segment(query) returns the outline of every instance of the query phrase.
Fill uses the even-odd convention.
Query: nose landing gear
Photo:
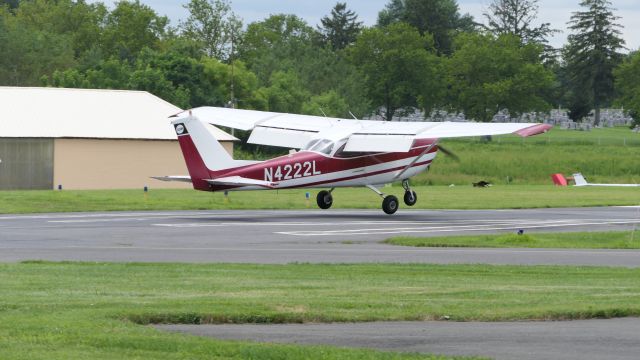
[[[406,205],[411,206],[415,205],[417,201],[417,194],[412,190],[410,188],[408,179],[404,179],[402,182],[402,185],[405,191],[404,197],[404,201]]]

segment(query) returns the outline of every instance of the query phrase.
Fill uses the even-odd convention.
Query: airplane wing
[[[248,143],[302,149],[311,139],[329,137],[349,138],[344,151],[351,152],[405,152],[410,150],[414,140],[430,138],[448,138],[493,135],[498,135],[514,133],[526,137],[545,132],[552,127],[545,124],[525,123],[415,122],[395,122],[330,118],[314,116],[209,107],[200,107],[174,115],[174,117],[195,116],[201,120],[215,125],[231,127],[242,130],[252,130]]]
[[[264,181],[246,178],[238,176],[233,176],[229,177],[225,177],[205,180],[209,183],[213,185],[243,186],[257,186],[269,188],[273,188],[273,183],[271,182]]]

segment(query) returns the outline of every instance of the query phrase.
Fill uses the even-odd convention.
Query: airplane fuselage
[[[287,189],[292,188],[325,188],[348,187],[384,184],[409,178],[427,169],[435,157],[438,149],[434,140],[421,140],[416,142],[409,152],[403,153],[352,154],[346,153],[330,155],[313,151],[301,151],[254,164],[212,173],[211,179],[238,176],[244,178],[268,182],[271,186],[239,186],[213,185],[206,183],[194,183],[197,189],[206,191]]]

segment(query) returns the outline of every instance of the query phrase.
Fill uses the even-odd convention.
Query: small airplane
[[[577,173],[572,175],[575,182],[575,186],[579,187],[582,186],[588,186],[609,187],[640,187],[640,184],[614,184],[592,183],[588,183],[587,181],[581,173]]]
[[[152,177],[157,180],[191,182],[196,190],[211,191],[268,190],[273,189],[316,188],[323,189],[316,196],[318,208],[329,209],[333,202],[332,192],[338,187],[367,187],[382,197],[382,210],[388,214],[394,214],[399,209],[399,202],[396,196],[384,194],[379,188],[385,184],[401,181],[405,192],[403,201],[407,206],[414,206],[417,201],[417,194],[410,188],[409,179],[429,168],[438,151],[455,156],[437,143],[439,138],[449,138],[494,135],[514,133],[524,137],[546,132],[552,126],[544,124],[521,123],[396,122],[330,118],[324,117],[212,107],[201,107],[181,112],[171,117],[190,176],[172,176]],[[215,138],[213,125],[222,126],[251,132],[248,143],[293,149],[289,154],[265,161],[234,160]]]

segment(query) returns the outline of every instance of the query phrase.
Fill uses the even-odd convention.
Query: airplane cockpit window
[[[318,143],[319,139],[313,139],[315,140],[311,140],[308,144],[304,146],[301,150],[310,150],[314,145]]]
[[[315,151],[329,155],[331,152],[333,148],[334,144],[332,141],[328,140],[320,140],[311,150],[311,151]]]

